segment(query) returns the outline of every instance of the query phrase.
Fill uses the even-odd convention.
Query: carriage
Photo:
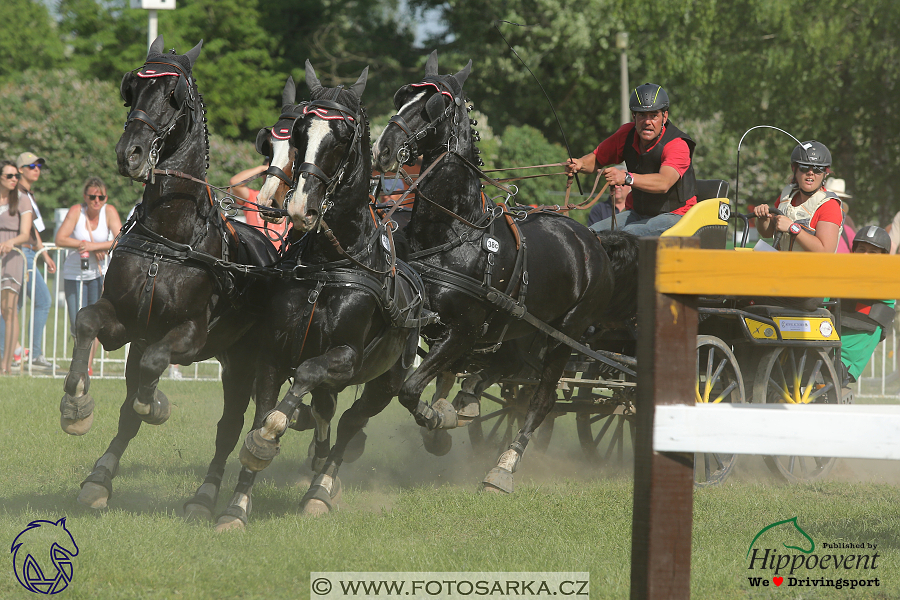
[[[839,299],[819,305],[798,307],[789,299],[770,299],[756,302],[739,297],[708,297],[699,299],[698,316],[696,402],[852,403],[852,393],[841,388],[840,373]],[[636,416],[635,401],[636,377],[574,350],[558,385],[558,401],[535,435],[534,444],[540,451],[548,448],[556,417],[574,413],[579,443],[587,460],[612,467],[625,466],[633,449]],[[535,385],[535,371],[526,363],[518,374],[498,382],[499,393],[484,392],[481,397],[487,399],[480,416],[469,425],[469,437],[474,448],[505,447],[524,419],[530,387]],[[702,248],[725,250],[730,221],[736,232],[743,228],[742,240],[735,245],[736,251],[746,251],[749,216],[732,214],[726,181],[701,179],[698,183],[698,203],[665,236],[698,237]],[[836,460],[829,457],[765,456],[765,464],[777,476],[789,482],[812,481],[828,475]],[[699,487],[721,484],[731,474],[738,456],[697,452],[695,456],[695,485]],[[636,333],[633,328],[588,335],[590,346],[617,352],[622,363],[638,369],[635,359]]]

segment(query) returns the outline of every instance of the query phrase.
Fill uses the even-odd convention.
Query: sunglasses
[[[811,170],[814,174],[821,174],[826,172],[826,166],[820,166],[810,165],[798,163],[798,168],[800,172],[807,172]]]
[[[35,163],[36,164],[23,165],[26,167],[32,169],[40,169],[44,167],[44,165]]]
[[[17,173],[8,173],[10,174],[5,174],[2,176],[6,179],[17,179],[21,176]]]
[[[87,195],[88,199],[94,201],[92,200],[97,200],[104,201],[107,199],[107,195],[99,195],[89,194],[91,195]]]

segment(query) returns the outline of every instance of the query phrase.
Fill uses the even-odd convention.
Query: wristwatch
[[[795,223],[792,223],[788,229],[789,234],[793,236],[797,235],[801,232],[801,228],[799,224]]]
[[[634,181],[632,176],[629,172],[625,172],[624,184],[628,186],[632,186]]]

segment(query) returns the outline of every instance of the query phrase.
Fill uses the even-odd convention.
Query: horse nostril
[[[138,146],[133,146],[129,151],[127,157],[128,164],[133,166],[139,164],[142,160],[143,153],[141,148]]]

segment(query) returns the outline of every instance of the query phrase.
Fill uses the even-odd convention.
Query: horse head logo
[[[807,549],[799,545],[789,545],[783,541],[782,546],[787,549],[797,550],[806,554],[812,553],[815,548],[815,543],[811,537],[800,527],[795,517],[770,524],[758,532],[751,543],[747,553],[748,558],[754,545],[763,533],[783,525],[778,532],[782,539],[793,542],[795,539],[804,546],[809,545]],[[801,537],[795,538],[798,533]]]
[[[72,558],[78,555],[78,548],[71,534],[66,528],[65,517],[55,522],[44,520],[33,521],[14,540],[10,551],[13,555],[14,568],[16,576],[21,585],[32,592],[43,594],[55,594],[64,590],[72,579],[73,573]]]

